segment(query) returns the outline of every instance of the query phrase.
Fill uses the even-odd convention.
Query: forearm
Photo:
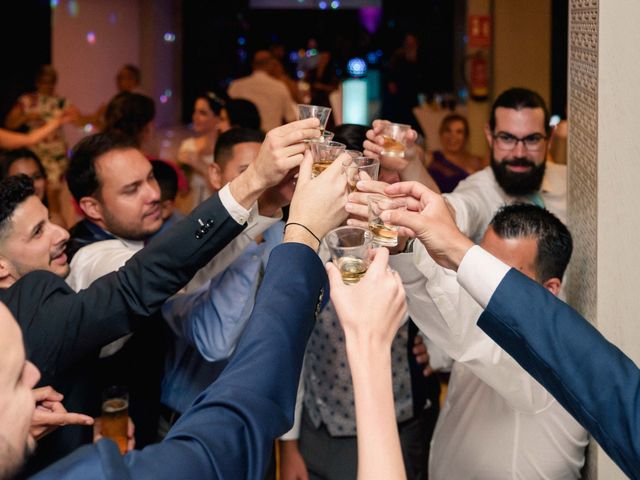
[[[22,133],[14,132],[0,128],[0,147],[7,149],[16,149],[29,146],[39,142],[60,127],[60,123],[57,119],[53,119],[43,126],[26,134]]]
[[[267,187],[250,165],[246,170],[229,184],[230,191],[234,199],[244,208],[249,209],[255,204]]]
[[[347,351],[353,382],[356,413],[356,422],[358,442],[358,479],[406,479],[396,420],[392,386],[391,355],[390,348],[380,345],[378,349],[364,341],[354,341],[347,338]]]

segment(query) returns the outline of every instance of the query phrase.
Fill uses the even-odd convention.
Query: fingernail
[[[345,206],[345,210],[348,212],[353,213],[354,208],[353,207],[351,204],[347,203]]]

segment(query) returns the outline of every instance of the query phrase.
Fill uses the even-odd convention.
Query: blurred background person
[[[50,65],[43,65],[38,71],[35,78],[36,91],[21,95],[5,119],[5,124],[8,129],[26,132],[32,132],[60,116],[68,105],[66,99],[57,95],[55,89],[58,78],[56,70]],[[67,154],[67,146],[61,125],[48,135],[33,145],[32,149],[42,161],[49,180],[48,186],[51,196],[58,194],[61,189],[62,177],[68,163]]]
[[[418,103],[418,96],[425,83],[425,78],[420,53],[420,45],[417,35],[408,32],[405,36],[403,46],[395,51],[390,60],[387,89],[384,99],[382,117],[392,121],[411,125],[418,132],[423,133],[412,110]]]
[[[223,133],[233,128],[248,128],[254,130],[260,130],[261,120],[258,110],[254,103],[248,100],[247,99],[231,99],[226,102],[226,105],[221,114],[220,133]]]
[[[254,103],[260,113],[261,121],[261,129],[266,132],[281,125],[285,122],[290,122],[297,119],[297,113],[294,101],[286,85],[276,78],[277,62],[268,50],[259,50],[254,55],[252,63],[252,71],[251,75],[232,81],[228,89],[228,95],[232,98],[244,98]]]
[[[441,150],[432,151],[427,161],[427,170],[437,184],[442,193],[448,193],[453,191],[459,182],[471,174],[483,169],[486,164],[482,158],[469,152],[467,146],[470,132],[468,121],[464,116],[455,113],[446,116],[443,120],[439,130]]]
[[[213,163],[215,145],[223,125],[223,111],[225,107],[225,101],[214,93],[209,91],[199,95],[195,102],[192,117],[193,130],[197,135],[186,139],[180,145],[178,152],[178,161],[180,165],[186,167],[191,193],[191,208],[197,206],[212,193],[209,187],[207,179],[209,166]]]
[[[49,204],[47,190],[47,178],[45,169],[41,161],[34,152],[25,148],[4,152],[0,157],[0,181],[4,178],[21,174],[26,175],[32,179],[34,184],[35,194],[47,208]],[[50,210],[50,217],[51,221],[61,226],[66,228],[66,223],[56,210]]]
[[[126,92],[122,92],[113,97],[107,106],[105,114],[105,122],[102,132],[126,137],[132,140],[136,146],[144,151],[143,145],[151,140],[153,133],[153,120],[155,116],[155,104],[152,98],[141,94]]]
[[[116,85],[119,93],[123,92],[138,93],[142,93],[140,86],[141,84],[141,73],[140,68],[132,64],[125,64],[118,72],[116,76]]]

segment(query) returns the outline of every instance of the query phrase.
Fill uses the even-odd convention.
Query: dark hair
[[[532,237],[537,240],[537,253],[535,261],[537,280],[543,282],[551,278],[562,278],[571,257],[573,247],[571,234],[565,225],[554,215],[545,209],[529,204],[513,204],[501,208],[492,219],[490,225],[499,237],[507,239],[511,238]]]
[[[439,134],[442,134],[449,124],[458,121],[463,123],[465,132],[465,140],[468,139],[470,132],[468,121],[466,117],[462,115],[456,113],[452,113],[444,117],[440,125],[439,130]]]
[[[225,100],[211,91],[207,91],[197,97],[196,100],[201,98],[205,100],[208,104],[210,108],[215,115],[219,116],[226,103]]]
[[[178,175],[175,168],[173,167],[167,162],[163,160],[156,159],[151,161],[154,176],[158,183],[160,188],[161,201],[170,200],[175,200],[178,190]]]
[[[229,119],[229,123],[231,127],[242,127],[256,130],[260,130],[261,122],[261,118],[258,110],[254,103],[245,99],[232,99],[227,102],[226,107],[227,114]]]
[[[131,64],[126,64],[121,68],[128,71],[132,76],[137,84],[139,85],[141,80],[141,72],[140,68],[135,65]]]
[[[52,76],[54,80],[54,83],[57,83],[58,76],[57,72],[52,65],[43,65],[39,67],[36,73],[35,78],[36,83],[40,81],[43,77],[48,76]]]
[[[354,124],[343,124],[335,127],[333,130],[334,136],[333,140],[345,144],[348,149],[361,151],[363,148],[363,143],[366,139],[366,133],[370,127]]]
[[[4,237],[10,226],[10,220],[16,208],[29,197],[35,194],[35,191],[32,179],[23,174],[7,177],[0,181],[0,238]]]
[[[81,198],[94,195],[99,192],[100,187],[100,183],[97,177],[95,165],[96,160],[101,156],[113,150],[135,149],[137,146],[135,141],[128,137],[104,133],[98,133],[84,138],[77,143],[74,147],[71,154],[69,166],[66,173],[66,177],[69,188],[76,201],[79,202]]]
[[[493,104],[489,122],[492,133],[495,129],[496,123],[495,113],[497,108],[501,107],[511,109],[520,110],[524,108],[541,108],[544,113],[544,125],[546,134],[549,135],[551,130],[550,121],[550,115],[545,102],[539,94],[531,90],[523,88],[511,88],[501,93],[496,99]]]
[[[139,147],[140,141],[140,136],[144,128],[152,121],[155,116],[155,104],[152,98],[145,95],[128,92],[121,92],[111,99],[107,107],[105,114],[105,124],[103,130],[105,133],[122,135],[131,138]]]
[[[40,173],[46,178],[46,172],[40,158],[32,151],[26,148],[22,148],[18,149],[10,150],[3,152],[0,156],[0,180],[8,176],[11,166],[18,160],[27,158],[33,160],[36,164]]]
[[[262,131],[246,128],[232,128],[218,137],[214,151],[214,160],[222,169],[224,167],[231,157],[234,146],[241,143],[252,142],[261,143],[264,141],[265,135]]]

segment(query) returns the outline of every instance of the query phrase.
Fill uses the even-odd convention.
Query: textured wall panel
[[[568,210],[569,226],[574,239],[574,254],[569,268],[568,297],[570,303],[592,322],[596,322],[597,290],[596,276],[597,272],[597,149],[598,113],[598,0],[571,0],[569,26],[569,70],[568,103],[569,132],[568,149],[569,161]]]

